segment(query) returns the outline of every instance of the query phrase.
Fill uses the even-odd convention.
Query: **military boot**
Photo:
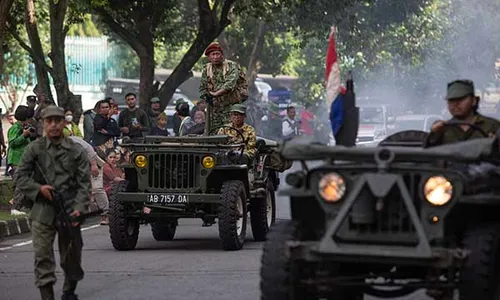
[[[63,294],[61,298],[63,300],[78,300],[78,298],[76,294],[74,292],[76,288],[78,282],[73,280],[68,280],[66,277],[64,282],[63,289]]]
[[[61,298],[61,300],[78,300],[78,296],[72,292],[64,292]]]
[[[47,285],[40,287],[41,299],[44,300],[52,300],[56,299],[54,297],[53,285],[49,284],[50,285]]]

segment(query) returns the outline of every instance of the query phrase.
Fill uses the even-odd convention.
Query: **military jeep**
[[[478,139],[428,148],[422,148],[426,133],[413,131],[397,133],[373,148],[365,148],[288,143],[280,150],[284,158],[302,162],[301,170],[287,174],[286,183],[292,187],[279,192],[289,197],[291,208],[291,220],[276,224],[270,232],[264,247],[261,264],[261,299],[363,299],[364,294],[382,298],[402,297],[424,288],[428,296],[438,299],[452,299],[457,292],[461,299],[476,299],[487,300],[500,299],[500,167],[500,154],[498,150],[498,141],[493,138]]]
[[[121,146],[131,151],[131,162],[124,167],[126,180],[115,185],[110,195],[110,235],[113,246],[118,250],[131,250],[136,247],[140,224],[150,224],[153,237],[159,241],[169,241],[174,239],[179,218],[201,218],[204,226],[212,226],[218,218],[219,236],[224,250],[240,250],[246,238],[247,215],[249,211],[253,236],[256,241],[265,241],[268,230],[275,223],[275,191],[280,183],[277,172],[269,167],[269,156],[277,146],[275,142],[263,139],[258,139],[258,152],[253,162],[249,164],[240,162],[245,144],[232,144],[226,135],[209,136],[165,137],[153,136],[132,140],[124,140]]]

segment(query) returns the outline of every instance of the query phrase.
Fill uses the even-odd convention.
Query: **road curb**
[[[0,239],[11,236],[30,232],[31,228],[29,218],[25,217],[23,218],[18,218],[13,220],[1,221],[0,222]]]

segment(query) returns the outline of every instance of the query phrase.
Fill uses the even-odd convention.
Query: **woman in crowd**
[[[78,126],[74,121],[73,123],[73,112],[69,109],[68,108],[65,112],[65,121],[66,125],[63,130],[64,137],[68,137],[73,136],[80,137],[84,138]]]
[[[118,182],[124,180],[124,173],[122,169],[117,166],[117,157],[115,149],[106,149],[106,162],[103,168],[103,183],[106,193],[109,198],[111,188],[115,182]]]

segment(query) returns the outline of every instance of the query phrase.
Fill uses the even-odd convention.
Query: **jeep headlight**
[[[215,159],[211,156],[204,156],[202,160],[202,164],[204,168],[209,169],[213,168],[215,165]]]
[[[147,160],[145,156],[143,155],[137,155],[134,160],[135,164],[138,168],[144,168],[147,164]]]
[[[444,205],[450,201],[452,197],[453,191],[453,186],[449,180],[442,176],[433,176],[426,181],[424,185],[424,195],[427,201],[433,205],[440,206]]]
[[[340,175],[336,173],[330,173],[323,175],[319,182],[319,194],[325,201],[330,202],[336,202],[340,200],[344,195],[346,190],[346,186],[344,178]]]

